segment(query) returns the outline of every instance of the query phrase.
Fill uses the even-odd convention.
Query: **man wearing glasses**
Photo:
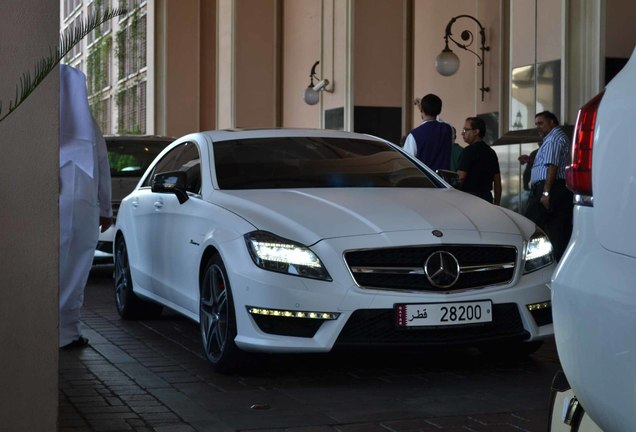
[[[534,221],[539,227],[545,231],[553,244],[555,259],[559,260],[568,244],[572,230],[573,194],[567,189],[565,181],[565,168],[570,163],[569,146],[569,138],[559,125],[557,117],[549,111],[543,111],[535,115],[535,125],[543,141],[536,155],[532,166],[530,182],[531,186],[525,216]]]
[[[462,130],[463,139],[468,145],[462,152],[457,170],[460,189],[497,205],[500,205],[502,191],[500,169],[497,154],[483,139],[486,133],[486,126],[483,119],[476,117],[468,117]]]

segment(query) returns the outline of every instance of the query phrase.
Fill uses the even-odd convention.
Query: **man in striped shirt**
[[[531,187],[525,216],[533,221],[546,232],[552,243],[556,260],[560,259],[569,241],[572,229],[573,195],[567,188],[565,182],[565,167],[570,164],[569,138],[559,125],[557,117],[549,111],[542,111],[535,116],[535,124],[539,133],[543,137],[543,141],[536,155],[532,168],[530,181]]]

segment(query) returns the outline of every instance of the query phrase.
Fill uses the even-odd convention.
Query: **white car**
[[[175,138],[164,136],[135,135],[105,136],[111,175],[112,205],[115,220],[121,200],[134,189],[139,180],[150,164],[155,158]],[[113,241],[115,230],[112,226],[104,232],[100,233],[93,260],[94,264],[109,264],[113,262]]]
[[[581,108],[578,116],[572,150],[573,164],[568,169],[568,186],[575,194],[574,227],[569,246],[555,273],[551,284],[557,348],[563,369],[575,396],[567,399],[565,407],[555,407],[556,412],[564,412],[565,417],[576,417],[576,406],[582,406],[591,419],[605,432],[636,430],[636,367],[636,231],[633,226],[636,213],[636,139],[634,133],[634,118],[636,111],[636,50],[626,66],[606,87],[604,91]]]
[[[117,309],[123,318],[156,317],[164,305],[199,323],[204,353],[218,371],[225,372],[239,366],[246,352],[309,353],[328,352],[335,346],[386,345],[468,345],[503,353],[531,353],[553,334],[548,283],[554,268],[551,244],[533,222],[513,212],[452,188],[433,172],[385,140],[361,134],[323,130],[275,129],[194,133],[178,139],[158,156],[132,193],[121,202],[115,237],[115,284]]]

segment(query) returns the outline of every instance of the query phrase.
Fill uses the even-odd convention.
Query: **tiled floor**
[[[199,352],[197,325],[169,313],[156,321],[134,322],[121,320],[115,310],[109,269],[97,269],[92,276],[86,294],[83,319],[90,344],[87,348],[60,352],[59,432],[105,431],[147,431],[170,432],[211,431],[305,432],[524,431],[542,431],[546,430],[549,388],[552,375],[560,367],[552,341],[535,356],[520,362],[494,362],[474,354],[444,354],[418,359],[373,355],[288,356],[267,358],[250,374],[229,376],[216,374]]]

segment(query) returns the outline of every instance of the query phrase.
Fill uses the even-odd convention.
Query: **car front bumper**
[[[550,291],[547,286],[554,269],[554,264],[523,276],[518,269],[511,283],[458,292],[441,292],[411,291],[367,288],[356,285],[341,253],[352,245],[352,238],[316,245],[312,248],[323,260],[334,281],[321,281],[262,270],[250,261],[240,266],[228,266],[237,320],[236,345],[245,351],[288,352],[328,352],[335,346],[348,345],[475,345],[497,341],[539,341],[553,336],[553,329],[549,305]],[[416,303],[418,304],[484,301],[492,301],[493,319],[491,323],[432,327],[403,328],[396,325],[395,304]],[[316,314],[316,318],[301,318],[292,315],[297,311]],[[530,312],[528,305],[545,304],[545,310]],[[327,319],[320,318],[320,313],[333,314]],[[266,309],[267,315],[253,312]],[[245,248],[244,244],[237,244],[237,248]],[[521,266],[522,260],[518,260],[517,267]]]

